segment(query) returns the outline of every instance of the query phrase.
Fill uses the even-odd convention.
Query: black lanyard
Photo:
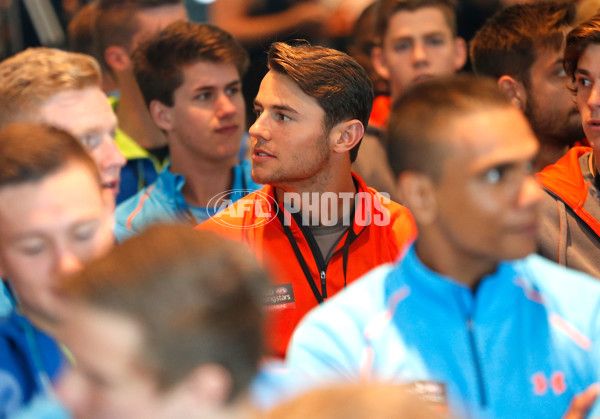
[[[291,212],[291,215],[303,234],[308,243],[320,273],[321,286],[322,294],[319,290],[313,278],[307,263],[294,237],[291,229],[284,219],[283,213],[284,209],[280,207],[277,216],[281,224],[287,238],[294,251],[296,258],[315,297],[318,303],[321,304],[327,296],[327,291],[326,274],[327,266],[312,234],[301,227],[301,217],[297,214]],[[330,259],[334,257],[335,254],[341,250],[343,253],[343,262],[344,286],[346,286],[346,281],[347,267],[349,256],[349,246],[358,236],[351,225],[348,229],[345,241],[341,249],[333,253]],[[350,219],[354,221],[354,211],[352,211]]]
[[[287,238],[294,251],[296,258],[300,265],[310,287],[318,303],[321,304],[327,296],[326,287],[326,278],[322,275],[321,287],[323,291],[323,295],[321,294],[311,274],[310,270],[304,257],[302,254],[290,228],[284,220],[283,209],[281,209],[277,213],[278,218],[283,228]]]

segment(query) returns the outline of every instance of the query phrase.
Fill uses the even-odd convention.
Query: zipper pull
[[[320,275],[321,283],[322,298],[324,299],[327,298],[326,276],[326,272],[323,270]]]

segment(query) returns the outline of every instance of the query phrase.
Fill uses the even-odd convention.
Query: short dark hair
[[[81,163],[88,168],[93,176],[97,181],[99,189],[101,189],[101,179],[97,164],[77,139],[65,131],[54,127],[29,123],[19,123],[8,125],[0,131],[0,188],[7,186],[19,185],[24,183],[40,181],[64,168],[68,164],[74,162]]]
[[[450,29],[453,35],[457,36],[456,13],[456,0],[379,0],[376,13],[375,36],[375,41],[377,45],[381,45],[389,27],[389,23],[391,19],[397,12],[404,11],[414,12],[419,9],[427,7],[433,7],[441,10]]]
[[[560,2],[544,2],[514,5],[500,10],[481,27],[470,42],[470,56],[474,70],[478,74],[499,78],[504,75],[509,75],[528,85],[530,81],[530,70],[537,57],[537,51],[541,48],[552,48],[557,52],[562,46],[566,31],[573,24],[575,17],[575,7],[573,2]]]
[[[442,139],[452,120],[487,109],[504,108],[512,109],[510,102],[500,90],[493,79],[462,74],[449,77],[443,77],[414,85],[408,88],[404,94],[393,104],[388,124],[387,136],[388,156],[391,167],[396,176],[405,171],[424,173],[436,182],[440,179],[445,155],[452,146]]]
[[[372,86],[366,70],[351,57],[344,53],[333,49],[317,46],[311,46],[306,42],[301,42],[295,45],[290,45],[280,42],[274,42],[268,52],[268,66],[270,70],[290,77],[304,93],[316,99],[325,113],[324,122],[325,132],[329,132],[334,126],[341,122],[352,119],[358,119],[366,129],[371,111],[374,97]],[[350,151],[350,158],[353,163],[358,153],[360,142]]]
[[[171,24],[154,36],[141,44],[134,54],[134,69],[137,82],[148,107],[151,101],[157,100],[168,106],[173,106],[173,93],[183,82],[183,67],[202,61],[218,63],[232,63],[237,69],[241,78],[249,66],[248,54],[242,45],[227,32],[211,24],[202,24],[179,21]]]
[[[154,374],[160,389],[166,391],[182,381],[196,368],[202,364],[213,363],[221,365],[232,375],[232,391],[228,401],[232,401],[245,392],[256,373],[263,350],[263,303],[267,276],[243,245],[225,239],[211,232],[193,230],[183,225],[163,225],[157,224],[116,247],[105,256],[93,261],[82,271],[62,278],[60,285],[64,295],[96,309],[113,312],[130,318],[140,325],[144,342],[141,355],[141,363]]]
[[[600,44],[600,14],[597,14],[589,20],[581,23],[577,26],[567,35],[564,57],[564,64],[565,70],[569,77],[574,81],[575,79],[575,72],[578,66],[579,59],[587,47],[592,44]]]
[[[98,58],[102,67],[112,72],[104,57],[104,53],[107,48],[111,46],[118,46],[131,53],[133,36],[140,30],[139,22],[134,18],[137,11],[165,6],[183,4],[181,0],[98,0],[92,27],[97,53],[92,55]]]

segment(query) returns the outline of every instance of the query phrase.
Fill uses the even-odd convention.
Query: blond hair
[[[100,86],[101,80],[100,68],[96,60],[92,57],[84,54],[67,52],[56,49],[43,48],[30,48],[0,63],[0,127],[14,122],[35,120],[34,112],[54,95],[67,90],[78,90],[93,86]]]

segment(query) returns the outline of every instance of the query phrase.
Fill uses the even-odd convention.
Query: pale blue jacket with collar
[[[171,173],[169,164],[159,175],[155,183],[143,189],[129,199],[118,205],[115,214],[116,221],[115,236],[119,242],[132,235],[139,233],[145,228],[152,224],[160,222],[175,222],[186,223],[194,226],[208,219],[223,207],[217,206],[208,208],[192,207],[186,203],[182,193],[182,189],[185,183],[183,175]],[[253,182],[251,175],[251,164],[245,160],[233,167],[233,184],[232,191],[228,198],[231,203],[263,186]]]
[[[299,371],[315,383],[334,380],[380,380],[410,383],[431,400],[448,404],[452,413],[463,418],[560,418],[566,412],[572,398],[598,380],[600,357],[598,342],[600,298],[600,283],[587,275],[561,267],[536,255],[517,261],[501,263],[495,273],[484,278],[475,293],[460,283],[431,271],[422,264],[412,246],[399,264],[379,267],[309,314],[298,327],[287,352],[290,369]],[[590,416],[600,413],[597,404]]]

